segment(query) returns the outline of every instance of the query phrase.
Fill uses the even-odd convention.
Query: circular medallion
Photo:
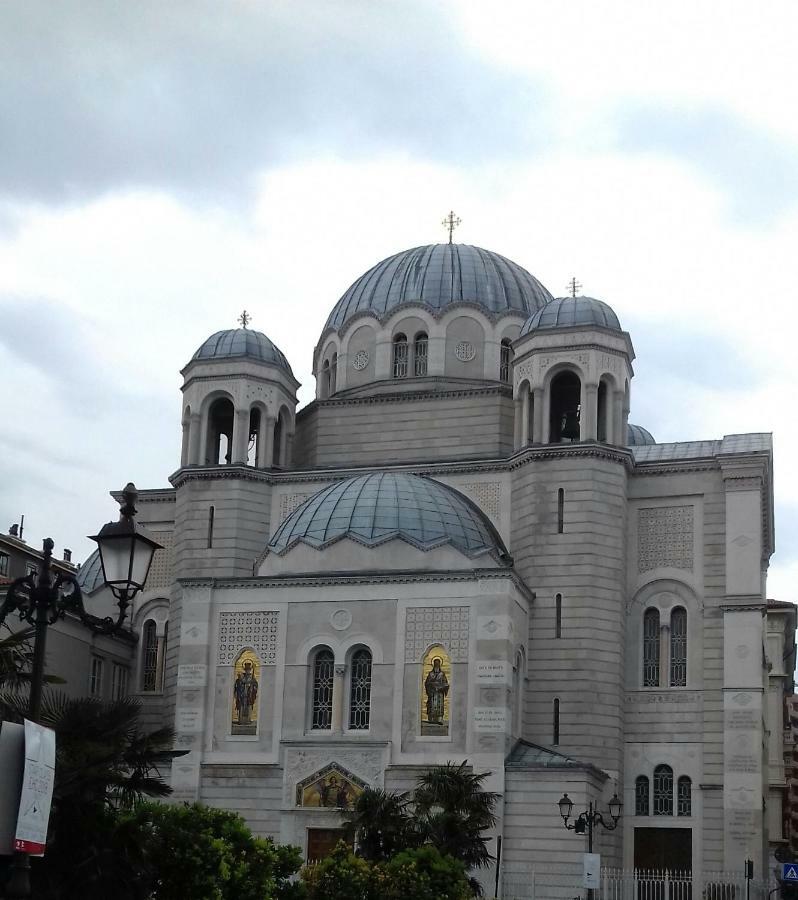
[[[458,360],[465,362],[473,360],[476,355],[476,349],[472,343],[464,340],[457,343],[455,347],[455,355]]]
[[[369,355],[368,351],[361,349],[354,355],[352,363],[354,370],[360,371],[366,368],[369,362]]]
[[[352,615],[347,609],[338,609],[333,612],[330,620],[334,629],[343,631],[350,627],[352,620]]]

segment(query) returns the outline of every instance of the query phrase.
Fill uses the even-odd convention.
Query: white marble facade
[[[582,297],[555,300],[518,266],[512,291],[504,278],[468,289],[469,247],[437,244],[418,266],[459,255],[461,290],[419,288],[414,269],[401,290],[381,286],[386,263],[356,283],[334,310],[313,354],[318,399],[296,411],[296,381],[274,345],[241,345],[241,331],[220,333],[184,369],[183,454],[169,488],[140,493],[140,520],[169,538],[169,582],[147,592],[135,622],[141,628],[151,607],[161,635],[169,611],[162,680],[147,683],[186,754],[173,767],[175,798],[197,799],[240,811],[259,832],[305,848],[341,823],[341,809],[363,784],[403,790],[430,764],[467,759],[502,796],[497,828],[506,868],[578,863],[584,842],[563,828],[555,803],[566,790],[579,810],[619,793],[625,805],[619,829],[596,837],[606,864],[722,870],[750,857],[762,873],[779,819],[763,811],[763,800],[780,796],[767,736],[781,733],[779,703],[768,698],[768,651],[764,578],[773,545],[772,451],[766,433],[659,445],[628,426],[634,354],[631,339],[605,304]],[[378,472],[411,478],[398,525],[380,528],[383,498],[370,505],[340,495],[322,534],[313,498]],[[428,500],[414,498],[412,478],[433,479],[479,516],[477,545],[425,530]],[[427,707],[427,681],[437,655],[446,693]],[[274,543],[280,526],[293,514],[292,538]],[[499,271],[508,261],[479,250]]]

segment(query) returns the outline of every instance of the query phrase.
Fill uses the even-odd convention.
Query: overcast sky
[[[316,0],[286,2],[163,0],[6,0],[0,6],[0,364],[4,426],[0,432],[0,531],[25,514],[25,538],[37,547],[45,535],[83,559],[91,549],[87,536],[117,513],[107,492],[132,479],[141,487],[163,487],[179,462],[181,368],[209,333],[234,326],[243,307],[290,358],[305,403],[312,398],[311,352],[331,307],[352,281],[379,259],[408,247],[446,239],[439,221],[451,207],[464,220],[456,239],[495,250],[525,266],[558,296],[574,274],[588,293],[610,303],[631,335],[637,352],[631,418],[663,441],[717,438],[728,432],[774,431],[777,549],[770,569],[769,596],[798,602],[798,483],[795,384],[798,209],[798,5],[786,2],[548,2]]]

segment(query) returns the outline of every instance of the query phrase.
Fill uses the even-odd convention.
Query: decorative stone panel
[[[219,619],[218,665],[232,665],[243,647],[251,647],[256,651],[263,665],[275,665],[277,657],[278,611],[267,611],[263,612],[221,612]]]
[[[307,493],[292,493],[283,495],[280,499],[280,522],[282,522],[296,509],[309,498],[313,494]]]
[[[694,511],[692,506],[672,506],[674,507],[642,508],[638,510],[638,571],[642,573],[658,568],[665,567],[692,570],[694,563],[693,553],[694,539]]]
[[[171,587],[173,580],[173,553],[174,535],[173,531],[150,532],[155,540],[162,545],[163,549],[155,552],[147,580],[147,589],[150,590],[154,588]]]
[[[466,494],[486,513],[494,519],[500,519],[501,482],[480,482],[464,484],[460,486],[462,491]]]
[[[465,606],[432,607],[408,608],[406,617],[405,660],[420,662],[429,645],[440,643],[445,647],[452,661],[467,661],[469,644],[469,608]]]

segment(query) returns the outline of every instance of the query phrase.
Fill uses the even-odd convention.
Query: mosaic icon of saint
[[[432,668],[425,679],[424,686],[426,697],[426,705],[427,719],[429,723],[438,725],[443,723],[445,712],[445,699],[449,690],[449,685],[446,675],[443,670],[441,658],[436,656],[433,660]]]
[[[234,686],[234,700],[236,713],[239,725],[246,725],[250,724],[252,713],[257,699],[258,683],[253,671],[253,663],[249,660],[245,660],[243,664],[243,672],[237,675]]]

